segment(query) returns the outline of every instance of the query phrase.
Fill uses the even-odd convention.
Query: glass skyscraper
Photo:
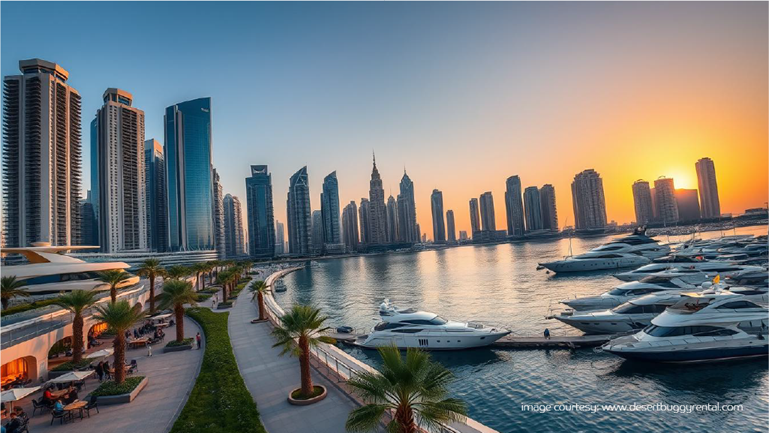
[[[165,115],[165,146],[167,182],[169,249],[174,251],[205,250],[215,250],[214,227],[214,205],[212,169],[211,99],[206,97],[180,103],[167,107]]]
[[[295,173],[290,179],[289,191],[287,198],[287,211],[289,246],[289,252],[293,255],[308,256],[312,251],[312,233],[311,210],[308,175],[306,166]]]
[[[249,254],[253,257],[273,257],[275,253],[275,239],[276,241],[273,207],[271,176],[268,171],[268,165],[251,165],[251,177],[246,178],[246,189],[247,211],[249,246]],[[283,239],[282,224],[279,223],[280,229],[278,240],[280,244],[280,252],[283,253]]]
[[[325,177],[322,188],[321,199],[321,206],[323,234],[323,240],[324,244],[341,244],[342,240],[340,224],[340,216],[339,193],[338,180],[336,174],[336,170]]]

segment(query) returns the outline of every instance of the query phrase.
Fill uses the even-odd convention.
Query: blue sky
[[[146,113],[146,137],[163,141],[163,109],[174,103],[209,95],[213,101],[214,166],[221,172],[225,192],[243,197],[250,164],[268,164],[273,175],[276,218],[285,221],[285,196],[290,175],[304,165],[309,165],[313,207],[318,209],[322,178],[334,169],[338,172],[342,204],[367,195],[373,149],[386,187],[395,194],[404,165],[417,186],[417,213],[422,227],[429,227],[429,193],[434,188],[443,189],[447,209],[455,208],[458,229],[467,229],[467,200],[488,190],[495,192],[498,225],[504,228],[503,179],[519,173],[525,186],[554,183],[562,221],[571,214],[569,183],[575,173],[591,166],[604,174],[605,182],[630,183],[611,175],[614,165],[590,154],[606,153],[604,148],[580,150],[584,143],[617,140],[596,133],[623,125],[625,118],[612,122],[619,112],[634,112],[654,88],[661,92],[656,98],[669,97],[669,88],[680,88],[686,104],[704,104],[692,98],[706,91],[715,95],[704,105],[723,106],[722,94],[736,95],[735,108],[758,107],[756,118],[733,129],[766,129],[765,97],[756,98],[756,92],[766,94],[766,4],[460,3],[218,3],[196,2],[32,3],[2,2],[2,75],[17,74],[19,59],[37,57],[58,63],[70,72],[70,84],[80,92],[84,100],[83,142],[90,142],[88,127],[107,87],[119,87],[134,94],[134,105]],[[629,222],[633,203],[607,192],[610,218]],[[679,164],[691,171],[700,151],[694,142]],[[651,170],[629,176],[654,178],[661,173]],[[88,156],[85,151],[85,184],[89,185]],[[681,122],[711,123],[706,116]],[[727,164],[726,157],[710,154],[718,164]],[[678,105],[669,105],[671,113],[681,111]]]

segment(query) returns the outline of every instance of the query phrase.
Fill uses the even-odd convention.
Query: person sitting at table
[[[64,400],[63,400],[65,404],[69,404],[77,400],[78,400],[78,396],[77,389],[72,389],[64,396]]]
[[[57,399],[55,403],[53,408],[55,412],[62,412],[64,409],[64,405],[63,405],[61,400],[59,399]]]
[[[52,394],[51,390],[53,386],[54,385],[50,385],[45,391],[43,397],[45,403],[47,404],[51,404],[54,400],[53,394]]]
[[[28,422],[29,418],[25,412],[22,407],[18,406],[14,409],[15,414],[16,412],[17,417],[21,419],[23,424]]]
[[[6,425],[6,433],[16,433],[20,431],[23,425],[23,420],[17,416],[15,412],[10,413],[10,421]]]
[[[134,338],[137,339],[139,338],[139,335],[136,329],[134,329],[133,332]]]

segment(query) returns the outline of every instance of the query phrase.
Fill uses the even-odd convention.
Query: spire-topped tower
[[[385,196],[381,177],[376,166],[375,154],[372,149],[373,165],[370,183],[369,199],[370,201],[370,215],[371,235],[370,244],[384,244],[388,243],[388,235]]]

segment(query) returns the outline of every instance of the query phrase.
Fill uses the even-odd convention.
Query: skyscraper
[[[416,243],[420,241],[420,235],[417,230],[415,203],[414,185],[404,169],[404,174],[400,182],[400,193],[397,198],[398,220],[398,229],[399,241],[410,243]]]
[[[659,219],[664,224],[673,224],[679,221],[678,207],[675,198],[675,190],[673,178],[661,178],[654,181],[656,198],[655,202]]]
[[[325,177],[322,188],[321,199],[321,209],[323,224],[323,238],[324,244],[342,244],[340,217],[339,190],[336,170]]]
[[[224,220],[223,187],[220,180],[220,177],[216,170],[212,168],[213,178],[212,189],[214,193],[213,196],[214,238],[217,254],[220,259],[224,259],[226,255],[225,233]]]
[[[387,220],[387,225],[388,243],[395,243],[399,241],[399,236],[398,213],[397,202],[391,194],[388,198],[386,206]]]
[[[98,110],[91,124],[91,156],[92,160],[91,183],[95,201],[94,212],[96,217],[98,238],[101,251],[111,253],[126,251],[147,250],[149,237],[148,226],[144,134],[144,112],[132,106],[132,95],[124,90],[109,87],[103,94],[103,106]]]
[[[698,191],[695,189],[675,189],[675,198],[680,221],[695,221],[699,220],[701,216],[698,198]]]
[[[492,193],[490,191],[482,194],[479,201],[480,205],[481,222],[483,231],[496,231],[496,226],[494,205]]]
[[[507,222],[507,230],[509,236],[522,236],[524,233],[524,212],[522,199],[521,184],[520,178],[516,175],[509,177],[506,181],[506,186],[505,199]]]
[[[234,257],[239,256],[245,253],[244,244],[245,243],[242,216],[242,208],[239,198],[230,194],[226,194],[223,200],[224,215],[225,249],[226,257]]]
[[[369,196],[370,202],[370,238],[367,243],[374,244],[386,244],[388,239],[387,230],[387,221],[385,204],[384,191],[381,178],[377,168],[374,155],[370,186]]]
[[[602,181],[599,174],[594,169],[587,169],[575,176],[571,186],[572,190],[573,207],[576,229],[600,229],[605,228],[607,221],[605,199]]]
[[[446,213],[447,238],[448,243],[456,243],[457,240],[456,235],[456,231],[454,214],[453,210],[448,210]]]
[[[80,240],[81,136],[81,98],[78,92],[67,84],[68,72],[58,65],[38,58],[18,62],[22,75],[4,76],[3,139],[3,194],[5,247],[24,247],[36,242],[49,242],[53,245],[77,245]]]
[[[697,161],[695,165],[698,179],[698,185],[700,197],[701,209],[702,218],[715,218],[720,217],[721,211],[715,170],[713,161],[709,158],[705,157]]]
[[[443,202],[442,192],[437,189],[434,189],[431,195],[431,204],[433,227],[433,241],[436,243],[446,243],[446,232],[444,219]]]
[[[358,250],[359,235],[358,226],[358,211],[355,201],[351,201],[344,209],[342,215],[343,236],[344,240],[345,248],[347,252],[357,252]]]
[[[312,227],[309,186],[309,182],[306,165],[290,177],[290,182],[287,203],[288,225],[289,252],[294,255],[306,256],[312,253]]]
[[[416,230],[419,238],[419,242],[424,243],[425,241],[425,235],[422,234],[421,229],[419,224],[416,224]]]
[[[361,198],[359,210],[360,228],[360,244],[368,245],[371,241],[371,224],[370,220],[371,216],[370,204],[369,200],[365,198]]]
[[[273,201],[271,177],[267,165],[251,165],[251,177],[245,179],[246,189],[248,237],[249,255],[255,258],[270,258],[276,255],[285,253],[285,246],[284,227],[282,223],[278,222],[276,227],[273,210]]]
[[[479,206],[478,199],[472,198],[469,202],[469,206],[471,226],[471,234],[475,234],[476,232],[480,232],[481,229],[480,224],[480,219]]]
[[[314,254],[318,254],[322,253],[323,249],[324,241],[324,235],[323,216],[321,210],[312,211],[311,217],[312,231],[312,250]]]
[[[163,252],[168,250],[168,238],[166,169],[163,147],[156,139],[145,140],[145,173],[146,185],[149,240],[149,248],[154,251]]]
[[[529,231],[541,230],[543,227],[540,194],[538,188],[534,186],[530,186],[525,189],[524,194],[525,216],[526,230]]]
[[[635,181],[632,187],[636,220],[636,223],[640,225],[645,225],[654,219],[654,210],[652,202],[652,196],[649,182],[641,179]]]
[[[81,200],[81,240],[81,245],[94,246],[99,244],[98,239],[98,235],[96,230],[97,226],[96,219],[93,207],[91,191],[88,189],[86,198]]]
[[[200,98],[166,107],[164,121],[168,214],[169,249],[173,251],[212,250],[216,248],[214,211],[215,207],[215,194],[212,167],[211,98]]]
[[[552,184],[545,184],[540,190],[541,211],[543,226],[544,229],[558,231],[559,227],[554,188]]]

